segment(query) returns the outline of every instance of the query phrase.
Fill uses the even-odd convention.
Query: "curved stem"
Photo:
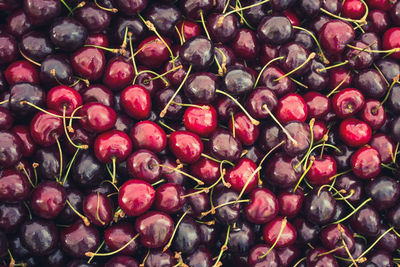
[[[264,65],[262,69],[260,70],[259,75],[258,75],[254,85],[253,88],[256,88],[260,78],[261,78],[261,76],[265,69],[271,64],[276,61],[284,58],[284,56],[282,56],[280,57],[274,58],[272,59]]]
[[[124,249],[128,246],[138,237],[139,237],[139,233],[133,237],[133,238],[120,248],[114,251],[106,253],[99,253],[87,252],[84,254],[88,257],[99,256],[110,256],[116,254]]]
[[[220,252],[213,267],[217,267],[222,265],[221,264],[220,260],[224,252],[228,249],[227,245],[229,238],[231,226],[229,225],[228,227],[226,236],[225,241],[220,250]]]
[[[65,174],[64,177],[62,184],[63,185],[64,185],[68,176],[73,163],[77,155],[80,150],[80,148],[78,147],[75,152],[72,158]]]
[[[314,58],[315,58],[316,54],[315,52],[312,52],[304,62],[299,66],[289,72],[274,80],[274,82],[276,82],[290,75],[298,70],[302,68],[310,61]]]
[[[85,226],[89,226],[90,224],[90,223],[87,217],[86,217],[76,210],[71,203],[67,200],[66,201],[66,202],[69,206],[74,212],[79,217],[82,219],[85,225]]]
[[[345,217],[335,222],[332,223],[334,224],[338,224],[348,219],[349,218],[355,213],[369,202],[373,199],[369,198],[366,200],[355,209],[349,214]]]
[[[259,257],[259,259],[262,259],[268,255],[276,245],[280,238],[283,232],[283,231],[287,224],[287,221],[286,216],[282,221],[280,230],[276,239],[272,246],[269,248],[267,252]]]
[[[182,215],[178,221],[176,225],[169,241],[164,247],[162,251],[163,252],[165,252],[172,244],[173,239],[180,224],[183,219],[191,209],[190,206]]]
[[[338,90],[344,83],[350,75],[351,73],[351,71],[349,71],[343,80],[328,94],[326,95],[328,98]]]
[[[101,9],[107,11],[115,13],[119,12],[118,11],[118,9],[114,8],[107,8],[102,6],[97,3],[97,0],[94,0],[95,5]]]
[[[317,45],[319,51],[319,55],[320,55],[324,64],[328,64],[330,63],[328,59],[326,58],[320,45],[317,39],[314,34],[310,31],[304,28],[297,26],[293,25],[292,27],[295,29],[301,30],[305,32],[312,37],[312,38]]]
[[[175,171],[193,180],[199,184],[199,185],[203,185],[204,183],[204,182],[197,178],[187,173],[182,171],[177,168],[174,168],[167,165],[162,164],[158,164],[158,166],[162,167],[163,169],[164,167],[172,170],[173,171]]]

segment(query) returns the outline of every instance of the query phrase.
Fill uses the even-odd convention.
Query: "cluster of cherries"
[[[218,267],[222,266],[279,267],[335,267],[340,266],[391,267],[400,264],[400,194],[398,153],[400,141],[400,1],[391,0],[100,0],[0,0],[0,266],[22,266],[83,267],[87,266],[128,267]]]

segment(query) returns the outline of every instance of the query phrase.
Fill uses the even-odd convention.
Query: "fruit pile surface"
[[[0,0],[0,266],[105,267],[337,267],[389,267],[400,266],[400,98],[400,0],[28,0]]]

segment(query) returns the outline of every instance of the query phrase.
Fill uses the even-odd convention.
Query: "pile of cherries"
[[[400,104],[400,0],[173,0],[0,0],[0,266],[33,266],[70,267],[98,266],[185,267],[255,266],[260,267],[329,267],[346,266],[385,267],[400,266],[400,186],[399,182]]]

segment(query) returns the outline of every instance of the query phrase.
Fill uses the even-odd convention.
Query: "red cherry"
[[[328,89],[331,90],[335,89],[338,85],[337,91],[348,87],[352,84],[353,79],[353,75],[350,71],[350,70],[345,67],[337,67],[339,68],[330,69],[329,72],[329,76]]]
[[[201,34],[201,27],[195,22],[188,20],[184,20],[180,22],[176,25],[176,26],[182,36],[182,32],[183,33],[183,37],[187,40],[193,37],[197,36]],[[177,38],[179,41],[179,37],[177,33]]]
[[[341,122],[339,129],[339,134],[342,141],[348,145],[354,147],[359,147],[364,145],[368,143],[372,135],[372,131],[369,125],[363,121],[353,118],[348,118]]]
[[[150,208],[154,201],[155,195],[155,191],[152,186],[148,183],[144,181],[140,180],[129,180],[122,185],[119,191],[118,200],[119,205],[126,214],[130,216],[137,216],[144,213]]]
[[[386,120],[386,113],[383,107],[378,100],[367,100],[364,107],[360,114],[360,118],[371,126],[372,130],[377,130],[382,127]]]
[[[328,131],[328,129],[325,123],[321,121],[318,120],[314,122],[314,125],[312,129],[313,131],[313,137],[315,141],[320,141]]]
[[[0,182],[0,189],[1,187],[0,196],[0,201],[11,202],[17,202],[26,200],[30,194],[31,187],[26,176],[23,174],[15,170],[5,170],[1,173]]]
[[[133,239],[136,234],[134,228],[134,226],[130,223],[119,223],[109,226],[104,232],[104,240],[106,244],[112,252],[119,249]],[[136,239],[129,244],[129,245],[119,252],[120,254],[125,255],[130,255],[138,249],[139,245],[139,241],[140,240]]]
[[[350,117],[359,112],[363,108],[365,104],[365,100],[363,94],[358,90],[354,88],[347,88],[334,95],[332,102],[333,111],[334,111],[336,115],[342,118],[346,118]]]
[[[220,176],[220,167],[218,163],[210,159],[203,157],[202,156],[199,160],[194,163],[190,165],[190,170],[192,175],[198,178],[204,182],[205,184],[210,185],[214,184],[218,179]]]
[[[33,190],[30,201],[30,206],[35,214],[40,217],[47,219],[54,219],[63,209],[66,202],[66,193],[65,188],[58,183],[53,181],[43,181]]]
[[[167,214],[162,212],[156,211],[149,211],[141,216],[136,220],[135,225],[136,230],[140,235],[140,241],[143,246],[149,248],[157,248],[161,247],[166,244],[171,237],[174,229],[174,222],[171,217]]]
[[[85,216],[95,225],[100,226],[104,226],[109,224],[113,218],[113,204],[110,198],[103,194],[99,193],[91,193],[86,196],[83,202],[83,211]]]
[[[385,11],[389,11],[393,6],[394,3],[396,3],[395,1],[387,0],[368,0],[366,1],[368,5],[371,9],[377,9]]]
[[[257,174],[256,172],[257,166],[252,160],[245,158],[241,158],[236,165],[227,171],[226,176],[226,181],[231,185],[231,189],[236,190],[234,191],[241,192],[244,188],[247,182],[248,183],[246,189],[245,187],[244,193],[250,192],[256,187],[257,183]],[[251,179],[250,183],[247,179]]]
[[[291,224],[281,217],[278,216],[270,222],[263,227],[263,236],[264,240],[268,245],[272,245],[276,242],[275,248],[286,247],[295,243],[297,237],[297,233],[295,229]],[[282,233],[278,240],[278,236],[280,232]],[[282,225],[286,222],[286,225],[282,226]],[[283,231],[280,230],[283,226]]]
[[[88,103],[83,105],[83,106],[79,111],[81,116],[83,117],[80,122],[83,128],[88,131],[93,132],[100,133],[108,130],[114,127],[117,117],[115,112],[112,108],[99,103]]]
[[[347,22],[341,20],[333,19],[324,24],[320,30],[318,35],[320,43],[326,54],[331,55],[337,55],[341,54],[346,47],[347,44],[354,40],[355,32],[352,26]]]
[[[303,122],[306,120],[308,111],[306,102],[304,100],[300,95],[294,93],[290,93],[279,99],[276,114],[277,119],[282,123],[286,123],[292,121],[299,121]]]
[[[341,12],[344,17],[352,19],[360,19],[365,13],[366,9],[364,4],[359,0],[348,0],[344,1]]]
[[[150,93],[143,87],[139,85],[132,85],[127,87],[122,91],[121,96],[121,105],[126,113],[130,116],[138,120],[141,120],[147,118],[150,112],[151,108],[151,100]]]
[[[114,160],[118,162],[124,161],[132,151],[132,143],[128,135],[121,131],[116,130],[112,130],[99,135],[96,139],[94,145],[94,151],[96,156],[99,161],[106,163],[110,163]]]
[[[300,20],[294,11],[290,9],[284,9],[286,10],[282,11],[282,14],[286,16],[289,20],[293,26],[300,26],[301,24]]]
[[[183,197],[184,193],[182,186],[177,184],[169,183],[165,183],[167,184],[163,184],[156,189],[154,207],[159,210],[165,212],[169,214],[175,213],[182,209],[183,205],[184,205],[185,201]]]
[[[258,138],[259,134],[259,128],[250,121],[249,117],[242,112],[240,112],[235,114],[233,119],[229,120],[228,126],[231,132],[233,132],[234,130],[235,135],[243,145],[249,146],[255,143]]]
[[[303,98],[307,105],[308,113],[308,118],[323,119],[328,112],[329,112],[331,108],[331,104],[328,98],[320,93],[318,92],[312,91],[305,94],[304,94]]]
[[[13,132],[21,139],[23,147],[23,157],[29,157],[33,155],[33,154],[36,150],[36,145],[31,136],[28,126],[24,125],[17,125],[12,128],[12,132]]]
[[[382,43],[383,49],[388,50],[394,49],[395,48],[399,49],[400,47],[400,27],[395,27],[387,30],[384,34],[382,38]],[[397,52],[390,54],[390,58],[391,57],[395,59],[400,59],[400,51],[397,51]]]
[[[127,158],[126,165],[130,175],[136,179],[143,180],[150,183],[155,183],[159,178],[161,174],[161,168],[159,160],[156,155],[152,152],[145,149],[141,149],[136,151]]]
[[[217,113],[214,107],[210,105],[204,105],[203,108],[193,107],[188,107],[185,112],[183,118],[183,122],[187,130],[197,134],[202,137],[206,137],[210,135],[217,127]]]
[[[268,222],[275,218],[278,213],[279,209],[278,201],[276,197],[273,192],[266,188],[258,188],[253,190],[250,194],[249,199],[252,201],[247,205],[245,206],[244,211],[247,220],[253,223],[258,224],[263,224]]]
[[[381,159],[378,150],[372,147],[368,146],[364,146],[359,149],[352,155],[351,160],[351,166],[354,173],[357,177],[364,179],[371,179],[375,177],[380,173],[381,167]]]
[[[138,46],[137,51],[140,51],[136,56],[139,62],[144,65],[151,68],[158,68],[166,61],[167,61],[170,56],[169,51],[167,47],[164,43],[165,42],[168,46],[172,46],[169,40],[163,37],[164,42],[156,36],[150,36],[143,40]]]
[[[82,47],[73,54],[71,58],[71,65],[74,72],[78,75],[91,81],[95,81],[101,78],[105,68],[106,60],[103,52],[99,49],[92,47]]]
[[[286,217],[290,218],[294,218],[300,211],[301,210],[304,199],[304,195],[303,191],[299,188],[294,192],[294,194],[292,190],[283,191],[279,193],[277,197],[279,205],[279,214]]]
[[[150,121],[142,121],[135,124],[130,133],[130,136],[132,140],[133,147],[136,149],[147,149],[155,153],[158,153],[164,150],[167,144],[167,138],[166,134],[162,128],[154,122]]]
[[[42,146],[50,146],[55,144],[57,139],[64,133],[63,124],[62,119],[53,115],[46,113],[42,112],[38,112],[33,118],[30,124],[30,132],[33,139],[36,143]],[[56,111],[48,110],[48,112],[59,115]]]
[[[388,135],[384,134],[375,134],[371,139],[369,143],[373,148],[377,149],[380,155],[382,163],[386,164],[393,160],[392,158],[394,155],[395,145],[393,141]]]
[[[306,176],[308,181],[313,185],[321,185],[328,184],[332,182],[331,180],[336,173],[337,171],[337,165],[335,160],[332,156],[328,155],[324,155],[321,157],[317,156],[314,160],[309,171],[308,171]]]
[[[108,43],[108,39],[106,35],[102,33],[90,33],[88,37],[85,44],[88,45],[93,45],[101,47],[108,47],[109,41]]]
[[[18,83],[29,82],[27,83],[39,84],[39,71],[37,67],[31,63],[27,61],[23,60],[19,60],[14,62],[10,64],[4,72],[4,75],[7,81],[10,86],[15,84]]]
[[[203,144],[199,136],[193,133],[186,131],[175,131],[170,135],[169,142],[169,147],[173,154],[182,162],[190,164],[196,162],[200,157],[203,150]]]
[[[65,107],[65,114],[70,115],[77,107],[82,105],[82,98],[80,94],[75,90],[67,86],[62,85],[54,87],[48,92],[46,102],[47,107],[54,110],[58,111],[62,114]]]
[[[130,83],[131,83],[134,77],[134,70],[132,64],[126,60],[122,58],[118,57],[111,59],[108,63],[104,72],[103,79],[104,84],[109,88],[114,91],[119,91]]]

